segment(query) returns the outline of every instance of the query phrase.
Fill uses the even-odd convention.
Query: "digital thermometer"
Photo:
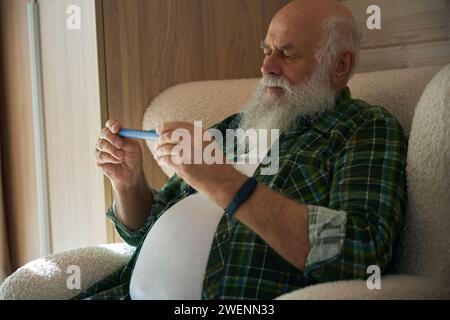
[[[159,136],[159,134],[154,129],[150,130],[139,130],[123,128],[118,132],[119,136],[126,138],[140,139],[147,140],[156,140]]]

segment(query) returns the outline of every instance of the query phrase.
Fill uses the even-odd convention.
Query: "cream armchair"
[[[356,74],[349,84],[353,97],[365,100],[372,104],[384,106],[400,120],[409,138],[408,164],[407,168],[409,204],[406,223],[400,237],[400,246],[396,249],[393,257],[391,274],[381,277],[381,290],[369,290],[365,280],[340,281],[316,285],[282,295],[279,299],[450,299],[450,236],[450,211],[448,203],[450,196],[450,65],[443,68],[436,66]],[[0,288],[0,299],[68,299],[125,264],[134,250],[123,243],[79,249],[57,254],[33,261],[19,269],[3,282]],[[202,119],[204,128],[239,110],[250,96],[256,79],[195,82],[180,85],[167,89],[153,101],[144,116],[143,127],[149,129],[171,120],[192,121]],[[83,271],[80,290],[70,290],[67,285],[69,265],[78,265]],[[162,169],[169,176],[173,173],[167,168]],[[149,150],[154,151],[152,143],[148,142]]]

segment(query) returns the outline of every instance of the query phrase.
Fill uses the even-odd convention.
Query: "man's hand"
[[[113,188],[113,195],[116,205],[116,213],[124,225],[131,229],[136,230],[142,226],[148,217],[152,201],[152,196],[150,188],[146,180],[143,169],[142,150],[138,141],[119,137],[118,133],[122,125],[118,121],[112,120],[108,120],[105,126],[102,130],[98,139],[95,152],[97,161],[97,165],[109,179]]]
[[[215,158],[220,157],[221,163],[206,164],[203,157],[206,146],[210,151],[214,147],[209,144],[217,144],[213,139],[212,134],[187,122],[171,122],[165,124],[157,130],[160,136],[156,142],[156,146],[155,159],[160,166],[167,166],[171,168],[190,185],[200,192],[207,195],[220,206],[226,208],[246,179],[246,176],[237,171],[234,167],[226,163],[225,155],[217,145],[215,150],[220,150],[220,155],[213,154]],[[190,136],[190,141],[182,141],[179,137],[182,132],[184,137]],[[201,159],[201,164],[194,164],[194,158]],[[190,152],[190,159],[180,151]],[[194,138],[194,130],[202,134]],[[198,143],[194,143],[195,138],[197,139]]]
[[[102,130],[98,139],[95,152],[96,154],[97,164],[112,183],[113,187],[132,187],[139,184],[144,178],[142,155],[142,150],[138,141],[130,139],[122,138],[118,135],[121,125],[118,121],[112,120],[108,120],[105,126]]]

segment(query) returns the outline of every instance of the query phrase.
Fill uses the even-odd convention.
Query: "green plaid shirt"
[[[404,133],[398,121],[383,108],[369,105],[364,101],[352,99],[348,87],[337,96],[335,107],[314,118],[299,117],[291,128],[279,137],[279,172],[274,175],[261,175],[261,164],[252,176],[260,183],[285,196],[307,205],[309,212],[309,238],[311,247],[304,270],[299,270],[284,259],[253,231],[232,217],[224,214],[217,228],[212,244],[203,285],[203,299],[273,299],[280,295],[312,284],[345,279],[367,279],[367,266],[378,265],[384,272],[392,258],[393,245],[404,217],[406,200],[406,187],[405,174],[407,143]],[[113,205],[106,214],[115,224],[117,231],[124,241],[138,249],[126,266],[81,294],[76,298],[99,299],[114,299],[129,298],[129,283],[135,262],[146,235],[160,216],[173,205],[196,191],[174,174],[159,192],[153,191],[153,201],[150,215],[144,226],[136,231],[129,230],[115,217]],[[214,127],[225,134],[225,130],[236,126],[238,115],[232,115]]]

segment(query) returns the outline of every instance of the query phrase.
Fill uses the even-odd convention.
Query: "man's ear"
[[[354,52],[350,51],[346,51],[342,53],[341,53],[338,58],[336,67],[333,76],[333,83],[336,87],[340,87],[344,84],[346,84],[350,76],[355,59],[355,55]]]

